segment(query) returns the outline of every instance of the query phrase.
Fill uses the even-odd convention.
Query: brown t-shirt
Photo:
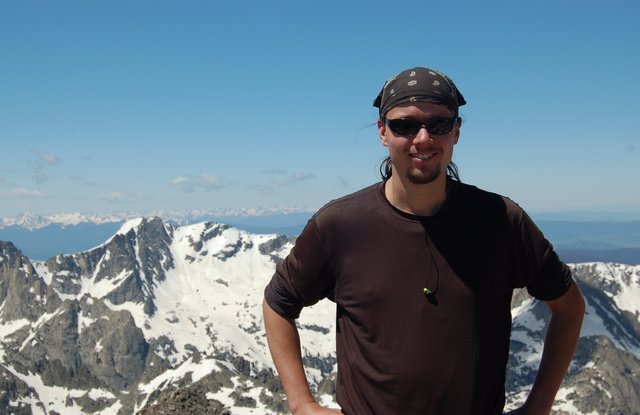
[[[428,217],[412,216],[396,209],[385,199],[383,182],[328,203],[310,219],[289,255],[278,267],[265,292],[266,301],[277,313],[289,318],[298,318],[301,309],[326,297],[337,303],[337,331],[336,338],[338,369],[337,402],[348,415],[501,414],[504,404],[504,384],[511,324],[510,303],[513,287],[526,287],[532,295],[544,301],[561,297],[571,285],[570,269],[558,259],[550,244],[522,209],[511,200],[449,179],[447,200],[436,215]],[[435,293],[425,296],[424,288]]]

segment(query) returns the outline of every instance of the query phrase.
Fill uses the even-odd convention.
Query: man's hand
[[[327,415],[344,414],[340,410],[336,409],[322,407],[316,402],[310,402],[303,405],[293,415]]]
[[[315,402],[310,391],[302,363],[299,335],[294,320],[285,318],[276,313],[264,300],[263,305],[263,315],[269,348],[288,400],[291,411],[295,415],[303,415],[342,414],[341,410],[325,408]]]
[[[577,345],[584,314],[585,306],[584,300],[575,281],[569,290],[560,298],[545,302],[551,312],[551,319],[548,327],[539,370],[527,400],[523,406],[504,415],[546,415],[550,414],[554,399],[573,356]]]

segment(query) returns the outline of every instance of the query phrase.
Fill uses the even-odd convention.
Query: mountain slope
[[[10,243],[0,241],[0,413],[95,413],[106,414],[153,413],[160,408],[180,408],[191,413],[232,414],[276,414],[288,409],[268,353],[261,318],[262,292],[276,265],[291,249],[292,240],[276,234],[257,235],[212,222],[174,227],[157,218],[129,220],[106,242],[90,250],[70,255],[59,255],[44,261],[31,261]],[[572,266],[589,305],[578,352],[557,401],[556,413],[638,413],[640,359],[640,267],[595,263]],[[510,408],[521,402],[532,381],[539,360],[547,312],[544,305],[519,292],[514,296],[512,350],[507,382]],[[303,311],[299,324],[308,376],[320,399],[331,403],[335,376],[334,333],[335,305],[326,301]]]

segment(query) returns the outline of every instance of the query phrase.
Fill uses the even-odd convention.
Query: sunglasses
[[[385,119],[385,123],[391,130],[394,134],[404,136],[415,135],[423,128],[425,128],[429,134],[440,135],[449,133],[453,128],[455,124],[459,119],[458,117],[435,117],[430,119],[422,121],[407,118],[391,119]]]

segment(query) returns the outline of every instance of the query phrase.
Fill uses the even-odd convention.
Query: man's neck
[[[393,206],[402,211],[410,214],[422,216],[431,216],[438,212],[446,199],[446,175],[441,176],[433,182],[425,184],[417,184],[412,182],[407,179],[400,179],[397,175],[393,175],[385,184],[385,194],[387,199]]]

